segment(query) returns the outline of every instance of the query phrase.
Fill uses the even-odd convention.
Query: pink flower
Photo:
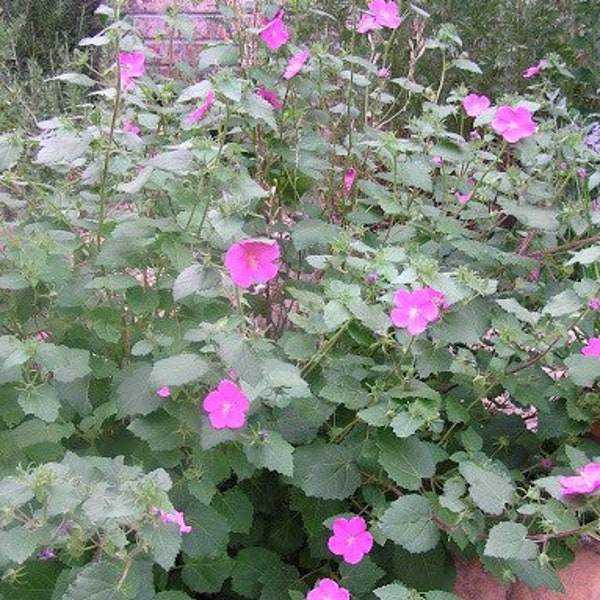
[[[414,335],[422,333],[426,328],[429,323],[438,320],[440,311],[440,307],[444,309],[448,307],[446,299],[443,293],[432,288],[422,288],[410,292],[407,290],[398,290],[394,296],[394,301],[396,308],[392,310],[390,316],[393,324],[397,327],[406,328],[409,334]]]
[[[123,121],[123,130],[136,135],[140,133],[141,129],[135,124],[133,120],[129,119]]]
[[[579,179],[583,180],[586,178],[587,174],[586,169],[582,167],[580,167],[576,169],[576,173],[579,178]]]
[[[540,459],[540,466],[546,469],[550,469],[553,465],[553,462],[551,458],[547,457]]]
[[[283,9],[279,9],[275,15],[271,20],[267,19],[264,20],[262,28],[259,33],[260,37],[271,50],[277,50],[289,40],[289,33],[285,26],[283,19],[284,13]]]
[[[283,104],[280,99],[276,92],[268,89],[262,86],[257,89],[256,93],[273,107],[274,110],[279,110],[283,108]]]
[[[250,402],[244,393],[236,384],[229,380],[222,380],[219,384],[216,390],[211,391],[205,398],[203,402],[203,408],[207,412],[209,420],[213,428],[218,429],[228,428],[233,429],[237,429],[245,426],[246,414],[250,406]]]
[[[145,73],[145,58],[143,52],[135,52],[131,53],[121,52],[118,59],[119,61],[120,81],[122,89],[129,90],[135,87],[135,78],[143,76]]]
[[[547,60],[542,59],[535,65],[530,67],[523,73],[522,78],[531,78],[535,76],[540,73],[540,71],[544,68],[547,63]]]
[[[491,104],[490,99],[484,95],[479,95],[472,93],[464,98],[462,102],[463,107],[468,116],[473,117],[477,117],[488,109]]]
[[[283,77],[284,79],[288,80],[295,76],[302,68],[306,62],[309,56],[309,50],[307,49],[291,57],[284,72]]]
[[[372,0],[368,5],[370,11],[362,14],[357,27],[357,32],[362,33],[366,33],[370,31],[380,29],[383,27],[391,29],[396,29],[401,25],[402,19],[399,15],[397,3],[393,0],[388,1],[382,0]]]
[[[530,281],[534,282],[534,283],[538,282],[541,276],[541,272],[538,268],[534,270],[530,271],[529,276]]]
[[[240,287],[246,288],[255,283],[264,283],[276,277],[278,273],[278,261],[280,254],[280,248],[276,241],[268,240],[243,240],[232,245],[225,254],[225,265],[234,283]]]
[[[170,513],[159,509],[160,517],[161,522],[166,523],[175,523],[179,528],[180,533],[185,534],[192,532],[192,527],[186,524],[184,518],[184,512],[174,511]]]
[[[380,78],[387,78],[390,74],[390,70],[386,67],[381,67],[377,72],[377,76]]]
[[[481,139],[481,135],[480,135],[478,130],[476,128],[472,130],[471,130],[469,134],[469,138],[473,141],[479,140]]]
[[[593,356],[600,359],[600,337],[593,337],[589,338],[585,346],[581,350],[581,354],[588,356]]]
[[[473,193],[474,181],[472,178],[469,178],[468,183],[471,189],[463,193],[457,191],[456,196],[459,203],[464,204],[468,202],[471,198]]]
[[[160,388],[156,391],[157,395],[163,398],[169,397],[171,393],[170,392],[170,388],[166,386]]]
[[[526,107],[520,106],[516,108],[504,105],[498,108],[496,115],[491,123],[492,128],[503,136],[504,140],[510,143],[514,143],[524,138],[534,135],[536,132],[536,126],[533,121],[531,112]]]
[[[49,332],[45,330],[41,330],[34,334],[33,334],[32,338],[37,341],[45,341],[49,339],[50,338],[50,334]]]
[[[355,167],[351,166],[346,171],[344,175],[344,187],[346,194],[350,193],[354,185],[357,173]]]
[[[367,530],[365,521],[361,516],[357,516],[347,519],[342,517],[336,518],[333,522],[333,534],[328,541],[328,548],[334,554],[342,556],[344,561],[350,564],[356,564],[360,562],[365,554],[369,553],[373,545],[373,537]]]
[[[575,495],[592,493],[600,488],[600,463],[590,463],[578,469],[579,476],[567,476],[559,477],[559,482],[563,495]]]
[[[205,100],[203,104],[191,113],[185,120],[185,124],[193,124],[203,118],[209,110],[215,100],[215,94],[213,90],[209,89]]]
[[[305,600],[350,600],[350,594],[348,590],[340,586],[334,581],[328,578],[323,578],[316,587],[309,591]]]
[[[596,311],[600,309],[600,299],[596,298],[593,298],[589,300],[588,304],[588,308],[591,310]]]
[[[443,164],[444,162],[443,158],[439,156],[433,156],[432,158],[432,162],[437,165],[439,166]]]

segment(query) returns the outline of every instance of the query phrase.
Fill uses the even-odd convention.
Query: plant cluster
[[[303,12],[258,3],[259,22],[250,22],[240,3],[228,1],[222,12],[231,23],[232,39],[201,51],[194,83],[161,76],[117,0],[96,10],[105,27],[82,43],[102,50],[104,71],[96,80],[75,71],[60,75],[61,84],[85,89],[89,99],[67,115],[41,121],[35,138],[16,130],[0,136],[0,199],[14,218],[0,230],[0,598],[183,600],[217,593],[231,599],[290,600],[451,599],[456,555],[477,556],[499,579],[561,589],[556,570],[571,561],[580,536],[597,536],[600,450],[586,434],[600,411],[600,308],[599,155],[585,140],[588,133],[557,87],[563,65],[549,57],[512,76],[530,81],[526,93],[487,97],[468,83],[480,71],[447,25],[430,31],[422,9],[388,0],[352,5],[346,16],[347,38],[306,42],[295,34]],[[419,77],[419,62],[432,53],[443,65],[435,81]],[[412,59],[399,70],[391,58],[400,39],[406,39]]]

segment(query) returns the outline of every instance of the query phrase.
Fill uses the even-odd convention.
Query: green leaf
[[[410,600],[413,596],[412,592],[402,584],[398,583],[393,583],[373,590],[373,593],[381,600]]]
[[[482,72],[478,65],[474,62],[465,58],[460,58],[453,60],[451,64],[456,68],[462,70],[467,71],[478,74],[482,74]]]
[[[431,166],[426,162],[419,160],[410,160],[406,162],[398,162],[397,167],[397,176],[400,182],[409,187],[413,187],[428,192],[432,192],[432,179],[430,174]]]
[[[245,94],[237,108],[251,117],[269,126],[275,132],[278,130],[276,121],[274,115],[274,110],[270,103],[252,91]]]
[[[392,420],[390,424],[395,435],[399,438],[408,438],[416,432],[423,423],[423,419],[416,417],[405,411],[400,411]]]
[[[150,376],[152,383],[158,388],[164,386],[175,385],[173,386],[183,385],[199,379],[209,370],[210,364],[207,360],[195,354],[187,353],[183,353],[157,361],[155,364]]]
[[[426,498],[415,494],[411,494],[396,499],[385,512],[380,522],[381,529],[387,537],[410,552],[417,553],[425,552],[435,547],[439,541],[440,537],[439,529],[432,519],[432,509]]]
[[[97,82],[85,75],[81,73],[76,73],[70,72],[68,73],[63,73],[57,76],[52,77],[47,80],[50,81],[61,81],[74,84],[86,87],[90,87],[96,85]]]
[[[237,533],[249,533],[252,526],[254,514],[254,508],[252,502],[240,487],[235,487],[215,497],[212,503],[213,508],[219,512],[226,519],[231,531]]]
[[[376,437],[376,443],[380,451],[379,461],[391,478],[399,485],[406,489],[413,490],[419,489],[423,478],[431,478],[435,472],[435,462],[427,445],[415,436],[402,439],[398,438],[388,431],[379,431]]]
[[[591,387],[600,376],[600,361],[596,356],[576,355],[571,355],[564,360],[565,364],[568,369],[568,376],[576,385],[584,387]]]
[[[26,289],[31,286],[30,282],[22,275],[18,273],[8,273],[6,274],[0,275],[0,289],[16,291]]]
[[[25,562],[35,551],[37,547],[47,535],[47,532],[39,529],[29,529],[21,525],[18,525],[8,530],[0,530],[0,557],[4,557],[8,560],[18,564]]]
[[[234,369],[241,379],[253,385],[258,385],[263,381],[264,375],[264,367],[261,359],[243,336],[237,333],[233,333],[218,338],[219,351],[219,355],[228,368]]]
[[[10,134],[5,134],[0,136],[0,172],[12,168],[17,162],[23,150],[23,144]]]
[[[6,581],[0,583],[0,598],[3,600],[47,600],[53,597],[53,591],[60,573],[62,565],[57,561],[37,561],[30,562],[20,571],[14,582],[9,583]]]
[[[58,346],[47,342],[39,345],[36,352],[35,359],[42,367],[51,372],[56,380],[62,382],[71,382],[77,379],[87,376],[91,371],[89,360],[89,353],[85,350],[63,346]]]
[[[469,485],[469,494],[480,509],[488,514],[499,515],[503,512],[507,504],[511,504],[514,498],[515,491],[512,479],[508,474],[498,474],[491,470],[483,468],[472,462],[466,461],[459,464],[459,471],[465,478]]]
[[[230,576],[233,570],[234,564],[234,560],[226,555],[214,559],[202,558],[186,559],[182,571],[182,576],[183,580],[193,591],[206,594],[213,594],[221,591],[223,584]]]
[[[293,460],[292,456],[294,449],[292,445],[285,441],[281,435],[276,431],[265,430],[261,432],[263,439],[259,439],[251,440],[250,443],[244,446],[244,451],[249,462],[260,468],[265,468],[291,477],[293,474]]]
[[[218,297],[222,292],[222,279],[219,271],[212,267],[205,267],[198,264],[194,264],[184,269],[177,277],[173,285],[173,297],[176,302],[191,295],[198,295],[204,297]]]
[[[526,539],[528,532],[526,527],[520,523],[508,522],[497,523],[490,531],[488,539],[485,545],[484,554],[498,558],[508,559],[527,560],[534,559],[538,556],[539,552],[538,546],[534,541]]]
[[[189,173],[193,169],[194,163],[194,155],[188,148],[178,148],[173,150],[169,150],[160,153],[145,161],[145,165],[158,169],[182,175]]]
[[[239,51],[236,45],[230,44],[219,44],[205,48],[199,55],[197,67],[200,72],[220,66],[237,66],[239,62]]]
[[[507,564],[516,576],[528,586],[532,588],[546,588],[558,591],[564,594],[565,590],[559,575],[548,565],[541,565],[539,560],[529,560],[507,559]]]
[[[353,461],[354,457],[352,451],[345,447],[317,442],[309,446],[297,447],[294,453],[294,479],[306,495],[327,499],[343,499],[352,495],[360,484],[360,474]]]
[[[152,371],[152,365],[145,363],[135,363],[118,374],[118,385],[116,389],[116,399],[118,410],[118,416],[121,418],[128,416],[141,415],[146,415],[157,409],[164,401],[157,393],[157,388],[153,386],[150,379],[150,375]]]
[[[51,422],[56,421],[59,415],[59,410],[61,406],[60,400],[54,387],[48,383],[43,383],[32,388],[27,388],[20,393],[17,401],[25,414],[31,414],[47,422]]]
[[[543,314],[548,314],[555,317],[560,316],[574,314],[581,310],[583,302],[573,290],[567,289],[550,298],[543,310]]]
[[[291,235],[295,249],[299,252],[313,248],[326,246],[334,241],[340,233],[339,228],[322,220],[312,219],[303,219],[293,226]]]
[[[192,526],[192,531],[184,535],[182,541],[182,551],[192,558],[204,557],[215,558],[225,552],[229,538],[230,529],[226,520],[221,514],[211,507],[205,506],[197,502],[192,502],[186,509],[186,523]]]
[[[126,565],[122,563],[102,562],[90,562],[82,568],[63,596],[62,600],[132,600],[136,597],[139,584],[135,568],[125,572]]]
[[[145,417],[137,418],[131,422],[127,429],[143,440],[147,442],[151,450],[156,451],[164,451],[173,450],[184,445],[184,439],[180,430],[182,425],[174,418],[161,411]]]
[[[481,337],[489,330],[490,324],[490,307],[482,298],[476,298],[465,305],[453,306],[449,312],[442,315],[439,322],[435,323],[432,329],[432,337],[438,342],[454,344],[458,343],[463,344],[474,344],[478,343]]]
[[[164,591],[160,592],[154,596],[153,600],[193,600],[190,596],[184,592],[180,591]]]
[[[65,438],[69,438],[75,431],[75,426],[71,423],[60,424],[56,423],[49,424],[43,421],[34,418],[22,423],[10,431],[14,446],[22,449],[44,442],[57,443]]]
[[[176,558],[180,551],[182,540],[182,534],[180,533],[176,524],[168,524],[160,523],[145,523],[138,530],[138,534],[144,544],[148,546],[150,554],[154,561],[167,571],[174,566]]]
[[[341,577],[340,585],[348,589],[352,595],[358,596],[369,593],[381,579],[386,572],[373,562],[369,556],[365,556],[358,565],[351,565],[344,563],[341,564],[339,569]]]
[[[577,264],[587,265],[595,263],[600,259],[600,245],[595,245],[573,253],[572,252],[572,257],[565,263],[566,265]]]

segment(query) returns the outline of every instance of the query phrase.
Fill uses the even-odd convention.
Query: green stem
[[[309,361],[302,369],[301,376],[303,377],[309,374],[320,362],[327,354],[346,330],[350,323],[350,321],[348,321],[341,326],[335,333]]]

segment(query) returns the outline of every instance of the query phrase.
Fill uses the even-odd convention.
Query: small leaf
[[[136,598],[139,582],[135,569],[125,570],[124,563],[100,562],[91,562],[81,568],[63,596],[61,600],[132,600]]]
[[[167,571],[173,567],[177,556],[181,550],[182,535],[175,524],[155,523],[147,523],[138,529],[138,533],[143,543],[147,545],[154,561]]]
[[[292,445],[285,441],[281,435],[275,431],[261,431],[260,434],[264,439],[253,440],[243,448],[249,462],[260,468],[265,468],[291,477],[293,474],[293,460],[292,456],[294,449]]]
[[[381,600],[410,600],[413,595],[411,591],[403,585],[399,583],[393,583],[376,589],[372,592]]]
[[[79,85],[86,87],[90,87],[95,85],[97,83],[92,79],[84,74],[78,73],[63,73],[57,76],[49,78],[47,81],[61,81],[74,84]]]
[[[205,594],[213,594],[221,591],[224,582],[230,577],[234,564],[234,560],[228,556],[224,555],[214,559],[203,557],[199,557],[192,559],[186,559],[182,571],[182,576],[183,580],[193,591]]]
[[[174,386],[183,385],[199,379],[209,370],[210,366],[207,360],[195,354],[187,353],[182,353],[156,362],[150,376],[152,382],[156,388],[172,385]]]
[[[568,376],[576,385],[584,387],[591,387],[600,376],[600,359],[594,356],[578,355],[571,355],[564,360],[565,364],[568,369]]]
[[[485,555],[505,559],[527,560],[534,559],[538,556],[539,552],[538,546],[534,541],[526,539],[528,532],[526,527],[520,523],[504,522],[496,525],[490,530],[489,537],[485,545],[484,552]]]
[[[514,498],[515,490],[511,477],[507,474],[498,474],[490,470],[483,468],[472,462],[467,461],[459,463],[459,471],[467,481],[469,485],[469,494],[480,509],[489,514],[496,515],[500,515],[504,510],[507,504],[511,504]]]

